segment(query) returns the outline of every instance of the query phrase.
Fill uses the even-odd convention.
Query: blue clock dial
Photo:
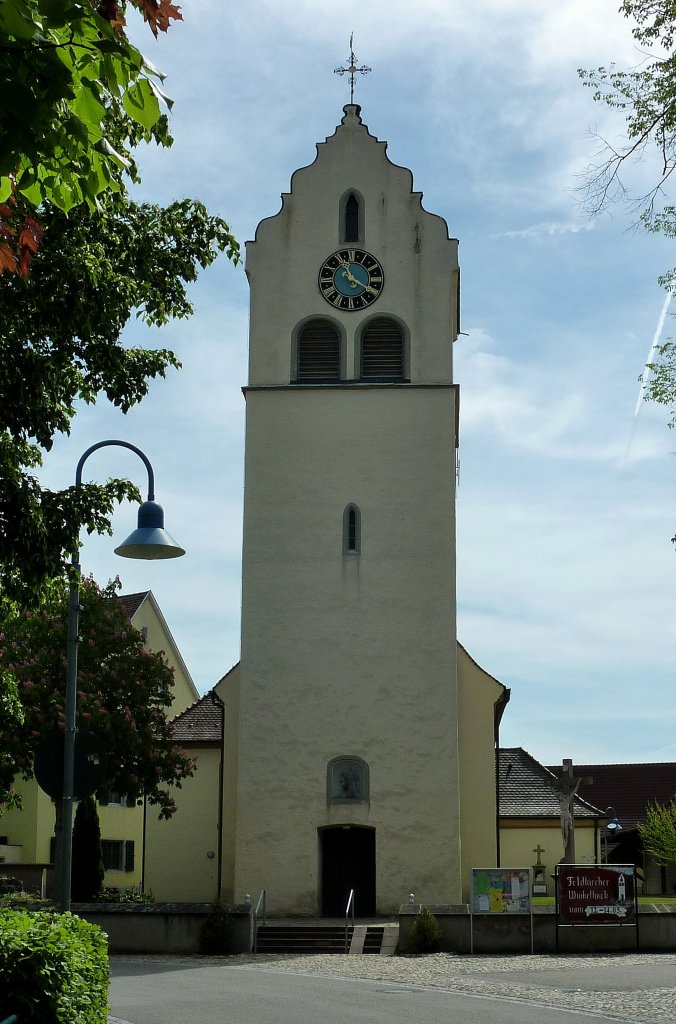
[[[371,254],[359,249],[345,249],[334,253],[324,261],[319,272],[319,289],[326,300],[337,308],[348,311],[363,309],[368,306],[378,298],[384,285],[384,277],[381,265]]]

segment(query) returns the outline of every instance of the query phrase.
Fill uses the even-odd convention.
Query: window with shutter
[[[369,322],[362,335],[361,344],[361,359],[360,376],[362,380],[404,381],[404,336],[401,327],[393,320],[381,316]]]
[[[296,382],[327,383],[341,380],[341,340],[337,329],[328,321],[321,319],[309,321],[302,329],[298,338],[297,368]]]

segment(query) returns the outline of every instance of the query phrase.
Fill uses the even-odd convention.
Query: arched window
[[[344,553],[359,553],[361,546],[361,516],[359,508],[355,504],[350,504],[344,509],[343,522],[343,549]]]
[[[360,219],[359,214],[359,201],[353,192],[348,198],[345,205],[344,218],[344,242],[356,242],[360,240],[359,227],[359,223]]]
[[[341,380],[341,340],[337,328],[326,319],[315,319],[304,325],[298,336],[296,382],[326,383]]]
[[[380,317],[369,322],[363,332],[361,342],[360,379],[367,380],[401,381],[405,379],[404,336],[402,329],[393,319]]]

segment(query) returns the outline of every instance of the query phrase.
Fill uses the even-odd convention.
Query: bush
[[[202,954],[227,954],[231,952],[232,936],[232,918],[228,907],[227,907],[217,899],[212,905],[208,914],[200,929],[199,949]]]
[[[99,893],[94,902],[134,904],[151,904],[155,903],[154,895],[150,892],[142,892],[132,889],[103,888]]]
[[[19,911],[0,909],[0,1020],[16,1013],[21,1024],[107,1024],[109,972],[106,935],[100,928],[70,914]]]
[[[411,930],[411,942],[415,953],[430,953],[437,952],[441,946],[443,935],[437,920],[428,907],[423,906],[416,917]]]

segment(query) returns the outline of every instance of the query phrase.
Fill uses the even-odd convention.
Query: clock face
[[[383,289],[384,277],[381,265],[371,254],[359,249],[347,248],[334,253],[325,260],[319,271],[319,288],[325,299],[336,308],[348,311],[364,309],[376,300]]]

